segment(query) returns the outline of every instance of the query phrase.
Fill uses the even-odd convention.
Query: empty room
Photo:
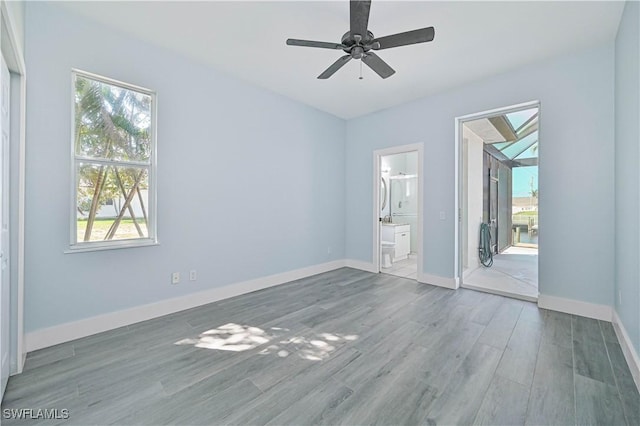
[[[640,417],[640,2],[636,1],[118,1],[0,1],[1,70],[0,111],[0,301],[1,421],[3,425],[313,425],[639,425]]]

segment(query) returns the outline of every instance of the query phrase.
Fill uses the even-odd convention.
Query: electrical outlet
[[[327,248],[327,253],[330,254],[332,253],[332,250],[330,246]]]
[[[189,275],[189,279],[190,281],[194,281],[197,280],[197,271],[195,270],[191,270]]]
[[[172,274],[172,284],[178,284],[180,281],[180,274],[179,272],[175,272],[173,273]]]
[[[445,213],[444,211],[440,211],[440,220],[445,220]]]
[[[622,294],[620,289],[618,292],[618,295],[619,303],[618,303],[621,307],[622,303]]]

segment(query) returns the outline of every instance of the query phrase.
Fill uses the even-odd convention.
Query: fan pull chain
[[[360,73],[359,80],[362,80],[363,79],[362,72],[362,60],[360,60]]]

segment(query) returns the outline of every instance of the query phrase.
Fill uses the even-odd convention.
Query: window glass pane
[[[149,161],[151,153],[151,109],[152,99],[150,95],[88,78],[80,75],[75,75],[75,152],[78,156],[110,159],[122,161]]]
[[[147,226],[149,213],[148,193],[149,189],[147,168],[141,167],[128,167],[113,165],[103,165],[92,163],[78,163],[77,168],[77,233],[76,242],[82,242],[120,240],[147,238],[149,234]]]
[[[536,142],[529,148],[524,152],[516,157],[516,159],[538,158],[538,142]]]
[[[538,137],[538,132],[536,131],[522,139],[503,149],[502,151],[507,157],[512,159],[526,149],[535,142],[537,141]]]
[[[536,113],[537,113],[538,109],[536,108],[526,110],[518,111],[507,114],[505,115],[511,124],[514,130],[516,130]]]
[[[499,150],[503,150],[506,147],[512,144],[514,142],[498,142],[500,143],[496,143],[492,144],[492,146]]]

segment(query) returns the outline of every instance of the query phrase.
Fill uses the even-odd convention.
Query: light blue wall
[[[454,278],[455,162],[454,118],[459,116],[534,100],[541,101],[540,156],[540,291],[544,294],[609,305],[613,304],[614,248],[614,66],[614,44],[610,44],[504,74],[445,93],[433,96],[349,121],[347,125],[346,253],[348,258],[371,262],[372,250],[371,220],[373,151],[384,147],[424,142],[424,273]],[[445,220],[438,219],[441,211],[445,212]]]
[[[108,29],[50,3],[27,3],[26,56],[28,70],[25,312],[25,332],[224,285],[344,258],[344,158],[345,122],[330,115],[245,84],[185,58]],[[158,226],[160,246],[64,255],[69,243],[71,67],[79,68],[158,91]],[[172,287],[169,274],[174,271],[182,271],[183,283]],[[185,280],[190,268],[199,271],[196,283]]]
[[[615,307],[638,352],[640,352],[640,214],[640,76],[640,3],[627,1],[615,43],[615,161],[616,205],[615,252],[616,258]]]

